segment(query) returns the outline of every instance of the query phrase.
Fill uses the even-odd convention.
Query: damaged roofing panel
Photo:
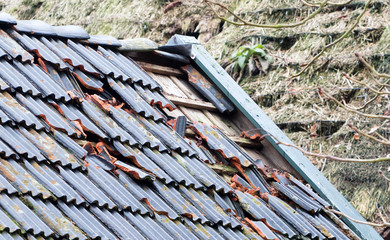
[[[131,80],[131,77],[128,76],[119,69],[108,60],[104,57],[95,51],[95,50],[88,46],[83,46],[82,44],[73,42],[72,40],[68,39],[67,42],[68,46],[71,48],[78,54],[91,64],[101,72],[105,75],[117,79],[127,82]]]
[[[94,161],[92,156],[87,156],[86,161],[90,164],[89,166],[88,177],[102,189],[110,198],[114,200],[121,209],[128,209],[133,212],[137,212],[144,215],[151,212],[135,198],[118,180],[118,179],[113,176],[98,166]]]
[[[86,40],[81,41],[82,43],[86,43],[90,45],[102,46],[111,47],[121,47],[122,45],[120,41],[116,38],[111,36],[105,35],[90,35],[90,38]]]
[[[245,193],[240,191],[236,191],[237,196],[241,206],[244,210],[250,214],[252,218],[256,220],[263,221],[271,228],[290,238],[297,236],[297,234],[279,217],[271,210],[267,207],[265,202],[261,198],[256,198],[248,193]]]
[[[131,77],[133,83],[140,83],[142,86],[150,88],[152,90],[156,90],[161,91],[162,87],[149,75],[131,59],[126,57],[117,51],[113,51],[109,49],[98,46],[98,50],[103,56],[109,60],[116,66],[129,76]]]
[[[218,240],[222,240],[225,238],[219,234],[215,229],[207,225],[196,223],[194,223],[190,221],[187,219],[185,219],[185,223],[187,227],[187,228],[191,229],[196,236],[200,239],[207,239]]]
[[[55,234],[38,216],[19,199],[15,196],[8,196],[2,192],[0,195],[0,205],[7,213],[9,215],[27,232],[36,235],[41,235],[47,237],[54,236]]]
[[[91,181],[84,173],[77,170],[71,170],[66,168],[58,167],[61,177],[67,182],[76,190],[82,195],[82,196],[89,204],[110,209],[117,209],[118,207],[110,198],[106,196],[106,194]]]
[[[193,176],[197,173],[192,173],[185,169],[185,167],[168,153],[161,153],[156,150],[152,150],[148,148],[144,147],[143,150],[146,156],[147,156],[155,163],[171,176],[177,183],[182,184],[187,187],[193,186],[196,189],[204,189],[204,186]]]
[[[121,141],[123,143],[127,143],[133,146],[138,144],[136,140],[129,134],[125,131],[111,118],[97,105],[93,102],[91,98],[82,101],[81,106],[85,114],[110,137],[113,139]]]
[[[138,149],[134,147],[132,147],[126,144],[123,144],[118,141],[113,141],[113,146],[122,156],[126,158],[135,165],[143,169],[156,175],[159,179],[163,180],[166,184],[175,184],[175,182],[172,178],[141,151]]]
[[[10,181],[7,181],[6,177],[2,175],[0,175],[0,193],[4,192],[8,194],[8,195],[12,195],[18,193],[18,190],[12,186],[9,182]]]
[[[132,195],[140,201],[143,201],[151,207],[155,213],[156,213],[168,216],[171,219],[178,219],[179,215],[164,201],[154,192],[150,188],[150,187],[145,184],[141,182],[135,181],[122,171],[119,170],[119,180],[127,189]]]
[[[195,122],[192,126],[192,128],[197,134],[201,136],[202,139],[206,141],[210,148],[219,152],[227,159],[232,160],[235,162],[237,161],[243,166],[248,167],[253,165],[253,160],[249,158],[243,154],[241,152],[235,144],[227,140],[225,136],[223,136],[221,132],[217,129],[208,125],[204,123]]]
[[[41,42],[34,36],[29,36],[23,33],[19,34],[19,33],[11,29],[7,30],[8,34],[14,38],[20,45],[24,47],[27,51],[32,52],[38,56],[55,65],[60,69],[67,69],[68,67],[62,60],[61,58],[54,53],[45,45]]]
[[[27,170],[34,176],[36,180],[44,186],[54,194],[56,198],[61,199],[67,203],[71,203],[77,205],[86,205],[85,201],[76,191],[63,180],[53,168],[53,167],[45,163],[38,163],[34,161],[26,161],[25,159],[24,164]]]
[[[49,198],[54,199],[54,196],[29,173],[20,165],[14,160],[10,159],[6,160],[0,159],[0,172],[3,176],[7,178],[10,183],[17,189],[24,194],[29,194],[35,197],[39,197],[43,199],[47,199]]]
[[[217,87],[209,81],[199,72],[191,65],[188,65],[181,68],[188,73],[188,77],[189,83],[197,90],[207,99],[222,113],[227,112],[231,112],[234,110],[234,106],[230,102]]]
[[[26,61],[32,62],[34,58],[31,54],[30,54],[25,50],[14,40],[7,34],[4,30],[0,29],[0,48],[1,48],[10,55],[13,59],[17,59],[22,61],[23,62],[28,62]]]
[[[76,68],[72,71],[73,76],[78,80],[81,85],[88,89],[100,92],[103,92],[103,83],[96,77],[91,74],[82,72],[82,71]]]
[[[25,199],[33,208],[35,213],[49,226],[55,231],[58,235],[67,239],[87,239],[87,237],[83,235],[82,231],[76,226],[67,218],[63,215],[61,211],[56,208],[50,201],[43,201],[39,199],[35,199],[29,196]]]
[[[176,107],[173,103],[159,92],[155,90],[150,90],[146,88],[141,87],[137,82],[136,84],[135,82],[134,87],[137,93],[145,99],[148,103],[152,105],[156,105],[163,109],[164,108],[166,108],[170,110],[171,111],[173,111]]]
[[[150,132],[159,138],[161,142],[162,142],[166,145],[171,149],[179,153],[187,155],[191,157],[196,155],[196,153],[192,148],[179,134],[164,123],[160,122],[157,123],[153,121],[139,117],[138,118],[145,126]]]
[[[182,222],[178,221],[179,220],[174,221],[163,215],[156,215],[156,220],[165,230],[165,231],[171,233],[169,234],[175,238],[173,239],[184,240],[198,240],[198,239],[191,231],[191,230],[186,227]]]
[[[100,77],[103,77],[103,75],[85,60],[65,44],[65,43],[58,39],[54,39],[50,38],[41,37],[38,39],[52,51],[60,57],[64,62],[68,63],[74,67],[78,68],[82,70]]]
[[[186,187],[179,185],[179,190],[186,198],[190,202],[205,214],[206,218],[209,219],[212,224],[227,226],[233,228],[237,228],[241,227],[241,224],[235,217],[227,215],[219,205],[217,204],[208,196],[202,191],[197,191],[191,188],[187,189]]]
[[[154,118],[152,119],[156,121],[160,121],[162,120],[162,116],[155,111],[152,106],[145,101],[129,84],[120,82],[121,81],[116,81],[110,78],[108,78],[108,83],[111,88],[120,96],[121,96],[124,101],[136,112],[141,115],[147,118]]]
[[[0,232],[7,231],[5,232],[13,233],[19,231],[20,231],[19,225],[18,227],[13,220],[12,221],[8,215],[1,209],[0,210]]]

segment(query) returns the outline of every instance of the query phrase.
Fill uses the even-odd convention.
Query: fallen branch
[[[247,21],[241,17],[236,14],[232,11],[222,4],[220,3],[207,0],[204,0],[204,1],[218,18],[231,24],[238,26],[250,26],[262,28],[271,28],[275,29],[288,28],[293,28],[304,24],[315,16],[322,11],[322,10],[326,5],[327,7],[327,0],[319,4],[318,8],[312,13],[304,19],[300,21],[295,23],[285,24],[274,24],[276,25],[268,24],[259,24]],[[232,21],[228,19],[225,17],[220,16],[212,6],[213,5],[215,5],[220,7],[225,10],[237,19],[239,21]]]
[[[351,128],[353,130],[359,133],[359,134],[364,136],[378,143],[390,146],[390,141],[386,140],[385,142],[382,137],[382,140],[371,135],[361,130],[350,124],[347,124],[347,126]]]
[[[385,173],[382,172],[382,170],[380,170],[378,171],[381,176],[388,182],[390,183],[390,178],[389,178],[383,174]]]
[[[354,222],[362,224],[369,225],[375,227],[390,227],[390,223],[389,222],[377,223],[369,222],[365,221],[361,221],[353,218],[343,213],[333,209],[329,209],[329,211],[341,216],[342,216]]]

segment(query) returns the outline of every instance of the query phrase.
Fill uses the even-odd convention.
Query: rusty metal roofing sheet
[[[130,163],[125,163],[119,160],[116,160],[114,164],[117,168],[122,170],[128,174],[132,176],[132,178],[139,180],[148,180],[152,181],[155,180],[156,176],[152,173],[147,172],[139,168],[134,166],[135,165],[130,165]]]
[[[98,187],[82,172],[77,170],[73,170],[66,168],[58,167],[59,172],[61,176],[64,180],[82,195],[82,196],[89,204],[110,209],[118,209],[118,206]]]
[[[297,233],[293,230],[275,213],[267,207],[265,202],[261,199],[253,196],[248,193],[244,193],[240,191],[236,191],[237,196],[241,206],[253,219],[261,221],[265,221],[269,227],[277,231],[290,238],[296,237]]]
[[[263,222],[259,221],[250,221],[250,223],[251,227],[255,229],[260,235],[260,236],[264,238],[264,239],[277,240],[279,239],[276,234],[269,229]]]
[[[142,86],[150,88],[151,90],[155,90],[162,91],[162,87],[149,75],[131,59],[124,56],[118,51],[114,51],[110,49],[99,46],[97,50],[106,58],[110,61],[127,75],[131,78],[133,83],[140,83]]]
[[[119,180],[133,196],[139,200],[144,202],[152,208],[155,213],[166,215],[171,219],[178,219],[179,215],[172,208],[153,191],[151,189],[148,185],[143,182],[141,182],[134,180],[128,175],[124,172],[119,170],[119,177],[118,175]]]
[[[12,89],[11,86],[6,83],[2,77],[0,77],[0,91],[10,91],[10,92],[14,91],[13,87]]]
[[[49,191],[42,185],[28,172],[26,170],[23,166],[19,165],[15,160],[10,159],[6,160],[0,159],[0,171],[3,176],[7,178],[10,183],[23,194],[29,194],[33,196],[42,198],[43,199],[47,199],[49,198],[54,199],[54,197],[50,191]]]
[[[166,184],[175,184],[175,181],[163,170],[157,165],[141,151],[138,149],[134,147],[132,147],[126,144],[123,144],[118,141],[113,140],[113,147],[124,157],[130,160],[132,163],[141,168],[156,175],[159,179],[163,180]]]
[[[12,89],[19,90],[25,93],[35,96],[42,96],[42,93],[39,92],[37,88],[36,88],[28,81],[26,77],[25,77],[15,69],[15,67],[3,59],[0,59],[0,76],[8,86],[12,87]]]
[[[148,103],[152,105],[156,105],[160,107],[161,108],[166,108],[170,110],[171,111],[175,109],[176,107],[171,101],[164,96],[158,91],[154,90],[150,90],[141,86],[137,83],[136,84],[135,82],[134,87],[137,93],[145,99]]]
[[[19,226],[17,226],[13,220],[12,221],[8,215],[1,209],[0,210],[0,232],[1,232],[5,231],[9,233],[20,232],[20,230]]]
[[[49,201],[41,201],[43,200],[32,198],[34,197],[27,196],[26,199],[29,205],[33,207],[35,213],[49,226],[61,237],[68,239],[87,239],[87,237],[83,235],[82,231],[76,226],[67,218],[63,215],[61,211],[57,208]]]
[[[152,133],[145,129],[145,128],[137,119],[134,114],[128,112],[120,108],[116,108],[112,106],[109,107],[112,118],[124,129],[131,135],[133,136],[140,145],[149,147],[154,149],[158,149],[161,152],[168,151],[164,144],[162,144],[160,140],[155,137]]]
[[[24,160],[24,165],[25,167],[37,181],[54,194],[57,199],[62,199],[63,201],[77,205],[86,205],[86,201],[70,186],[61,178],[55,169],[51,166],[45,163],[40,163],[33,161],[28,161]]]
[[[112,47],[116,48],[122,46],[122,45],[118,39],[114,37],[106,35],[90,35],[90,38],[86,40],[82,40],[81,42],[86,43],[90,45],[102,46],[107,47]]]
[[[200,239],[207,239],[218,240],[222,240],[225,238],[219,234],[216,230],[211,227],[207,225],[203,225],[198,223],[193,223],[190,221],[186,219],[185,218],[185,223],[187,227],[191,229],[196,236]]]
[[[111,138],[117,140],[121,141],[123,143],[127,143],[133,146],[139,144],[130,134],[125,131],[111,118],[98,106],[91,100],[86,100],[81,103],[81,106],[85,114]]]
[[[227,239],[247,240],[249,240],[250,239],[241,232],[241,231],[234,229],[234,230],[229,228],[225,228],[221,226],[218,226],[218,229],[219,233]]]
[[[72,73],[82,86],[83,86],[88,89],[100,92],[103,92],[103,83],[96,77],[91,74],[82,72],[82,71],[76,68],[74,69],[73,69]]]
[[[25,50],[14,40],[7,34],[4,30],[0,29],[0,48],[1,48],[14,59],[17,59],[22,61],[23,62],[32,62],[33,60],[34,59],[32,55]]]
[[[147,156],[173,178],[176,182],[188,187],[192,186],[196,189],[204,189],[204,186],[193,176],[198,173],[188,171],[183,165],[169,154],[167,153],[161,153],[156,150],[152,150],[144,146],[143,151]]]
[[[40,153],[39,149],[26,139],[18,130],[14,130],[14,129],[6,125],[0,125],[0,138],[2,141],[7,143],[10,148],[21,156],[25,157],[29,159],[35,159],[39,161],[43,161],[47,159]]]
[[[43,97],[66,102],[70,101],[70,98],[63,88],[59,85],[43,70],[38,66],[34,64],[29,64],[27,63],[23,64],[17,61],[14,61],[15,68],[19,70],[26,78],[31,83],[39,90]]]
[[[80,159],[84,159],[86,157],[87,153],[87,151],[65,134],[61,132],[53,130],[53,135],[52,135],[56,141],[62,145],[64,147],[70,152]]]
[[[151,218],[148,216],[142,216],[138,214],[132,214],[132,213],[128,211],[124,211],[124,215],[132,225],[134,225],[138,230],[141,233],[148,239],[155,240],[165,239],[169,239],[173,240],[173,238],[156,222]]]
[[[35,54],[39,57],[44,59],[49,62],[55,65],[60,69],[65,69],[69,68],[62,60],[61,58],[54,53],[45,45],[41,42],[34,36],[30,36],[26,34],[22,33],[19,34],[18,32],[12,29],[7,29],[7,33],[11,36],[25,49],[31,53]]]
[[[64,203],[64,202],[60,200],[56,202],[58,207],[66,215],[75,222],[78,227],[84,231],[87,235],[93,239],[101,238],[102,239],[117,239],[117,237],[109,230],[91,213],[83,206],[75,206],[71,204]]]
[[[72,169],[78,169],[82,168],[82,164],[81,160],[75,156],[65,148],[63,147],[48,134],[44,132],[38,132],[34,130],[27,130],[23,128],[20,128],[19,131],[21,134],[40,150],[41,155],[45,156],[47,160],[53,163],[58,163],[62,166],[68,167]]]
[[[227,112],[231,112],[234,110],[234,106],[230,102],[217,87],[217,86],[213,84],[208,80],[199,72],[191,65],[188,65],[181,68],[188,73],[188,77],[189,83],[197,90],[207,99],[222,113]]]
[[[2,192],[0,195],[0,205],[6,212],[9,215],[27,232],[36,235],[41,235],[47,237],[54,236],[55,234],[41,219],[16,196],[8,196]]]
[[[24,240],[24,238],[18,234],[16,233],[10,234],[7,232],[4,231],[0,233],[0,239],[3,240]],[[29,238],[29,240],[35,240],[35,238]]]
[[[108,60],[92,48],[88,46],[84,46],[80,43],[76,43],[69,39],[67,42],[68,46],[71,48],[78,54],[91,64],[106,76],[109,76],[115,79],[118,79],[126,82],[131,81],[131,77],[127,75],[114,65]]]
[[[324,236],[315,228],[299,213],[289,205],[287,203],[280,199],[269,194],[268,195],[268,202],[271,208],[272,208],[283,218],[290,224],[298,231],[303,235],[309,237],[313,239],[324,239]]]
[[[110,229],[120,238],[118,239],[145,239],[137,229],[136,229],[120,214],[116,211],[110,211],[106,209],[100,209],[96,207],[91,207],[90,211],[102,222]],[[129,211],[128,214],[132,214]]]
[[[150,213],[149,209],[148,209],[135,198],[118,180],[118,179],[101,168],[93,161],[93,157],[87,156],[86,161],[90,164],[88,170],[88,177],[102,189],[108,196],[115,201],[120,209],[128,209],[133,212],[137,212],[143,215]]]
[[[235,144],[227,140],[225,136],[217,129],[208,125],[205,123],[194,122],[192,127],[195,132],[200,135],[202,139],[206,141],[210,148],[219,152],[227,159],[234,161],[238,161],[242,166],[248,167],[253,165],[253,160],[242,154],[238,146],[235,146]]]
[[[259,188],[261,193],[270,193],[270,190],[271,188],[267,182],[258,170],[254,167],[249,167],[251,168],[246,169],[245,174],[248,179],[254,188]]]
[[[293,188],[295,192],[299,192],[303,195],[305,195],[301,192],[303,191],[311,197],[315,199],[325,207],[327,207],[326,208],[330,206],[329,203],[328,203],[306,186],[302,183],[290,175],[290,177],[289,179],[298,187],[290,187]]]
[[[108,83],[111,88],[135,111],[139,114],[147,118],[153,118],[153,120],[158,121],[162,120],[162,117],[137,93],[129,84],[120,82],[121,81],[116,81],[110,78],[108,78]]]
[[[235,217],[227,215],[220,206],[213,201],[209,196],[202,191],[199,190],[197,191],[191,188],[187,188],[179,184],[179,190],[185,197],[189,201],[201,211],[205,216],[213,224],[231,227],[232,228],[240,228],[241,224]]]
[[[27,127],[31,127],[37,130],[41,130],[44,129],[44,125],[42,125],[41,121],[32,113],[23,106],[15,99],[8,93],[6,92],[2,92],[4,93],[0,93],[0,108],[4,114],[6,112],[6,116],[13,120],[14,122],[24,126]],[[7,121],[7,117],[3,120],[1,121]]]
[[[93,74],[94,74],[100,77],[104,76],[96,70],[98,69],[95,68],[75,52],[63,42],[61,40],[52,38],[41,37],[37,38],[52,51],[60,57],[64,62],[68,63],[72,66]]]
[[[57,35],[55,31],[54,27],[47,23],[40,20],[19,20],[18,19],[17,24],[14,28],[18,31],[23,33],[27,33],[36,35],[55,36]]]
[[[8,195],[12,195],[18,193],[18,190],[11,185],[3,175],[0,175],[0,192],[4,192],[8,194]]]
[[[45,104],[41,99],[37,98],[36,99],[30,96],[23,96],[22,94],[16,93],[15,96],[19,103],[25,107],[32,112],[35,116],[40,118],[44,120],[49,126],[55,129],[66,133],[70,136],[79,138],[82,136],[81,129],[77,129],[77,127],[62,116],[53,108]]]
[[[138,118],[142,124],[143,123],[146,128],[147,129],[154,135],[159,138],[160,141],[166,145],[171,149],[177,152],[191,157],[196,155],[196,153],[188,143],[175,131],[166,124],[162,122],[155,122],[151,120],[140,117],[138,117]]]

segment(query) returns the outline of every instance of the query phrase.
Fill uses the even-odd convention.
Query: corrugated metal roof
[[[19,27],[24,32],[18,32],[18,28],[0,32],[0,167],[0,238],[23,239],[86,239],[90,238],[119,239],[261,239],[261,234],[282,239],[303,236],[322,238],[324,236],[345,239],[345,234],[321,212],[322,207],[328,207],[327,203],[297,180],[276,175],[272,188],[257,169],[251,157],[218,129],[198,123],[190,124],[201,138],[196,144],[171,128],[167,121],[172,119],[166,113],[175,107],[162,93],[162,87],[131,59],[121,54],[105,39],[100,46],[98,40],[78,40],[87,37],[85,30],[72,27],[56,28],[37,22],[29,26],[22,22]],[[199,75],[194,87],[205,94],[212,94],[225,108],[222,112],[230,111],[217,89]],[[236,177],[213,171],[205,162],[219,165],[220,160],[238,169]],[[296,209],[269,193],[275,192],[284,199],[290,198],[296,205]],[[183,121],[181,132],[185,132],[188,121]],[[55,32],[59,29],[65,29],[63,33]]]

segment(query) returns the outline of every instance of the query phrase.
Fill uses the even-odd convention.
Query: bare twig
[[[324,54],[326,50],[342,41],[345,38],[354,30],[360,21],[362,17],[365,13],[367,11],[368,7],[372,0],[368,0],[365,5],[363,10],[359,16],[357,18],[354,24],[343,34],[337,39],[333,42],[325,46],[318,54],[314,56],[312,60],[308,63],[306,65],[302,70],[292,76],[291,77],[291,78],[295,78],[299,76],[307,70],[318,58]]]
[[[382,91],[380,90],[384,88],[384,87],[379,88],[381,89],[376,89],[371,86],[371,85],[358,80],[350,76],[349,76],[344,72],[343,74],[347,79],[352,81],[360,85],[362,85],[369,89],[371,91],[377,94],[378,95],[390,95],[390,92]]]
[[[379,73],[378,73],[374,67],[367,63],[364,59],[359,53],[355,53],[355,55],[364,66],[368,68],[371,72],[375,74],[376,76],[390,79],[390,75],[389,74]]]
[[[295,23],[281,24],[259,24],[248,21],[239,16],[222,4],[220,3],[207,0],[204,0],[205,3],[208,4],[210,8],[218,18],[231,24],[239,26],[250,26],[262,28],[271,28],[275,29],[288,28],[293,28],[304,24],[315,16],[322,11],[322,10],[327,4],[327,0],[323,2],[321,2],[316,10],[304,19],[300,21]],[[220,7],[225,10],[237,19],[239,21],[232,21],[218,14],[214,8],[213,9],[212,5],[215,5]]]
[[[343,6],[348,4],[352,2],[354,0],[348,0],[348,1],[340,3],[330,2],[329,1],[327,5],[339,6]],[[302,3],[308,6],[313,7],[319,7],[320,3],[309,3],[309,2],[304,0],[300,0]]]
[[[389,222],[377,223],[362,221],[355,219],[343,213],[333,209],[330,209],[328,210],[336,214],[344,217],[354,222],[362,224],[369,225],[375,227],[390,227],[390,223]]]
[[[320,95],[321,94],[323,94],[336,103],[341,107],[346,110],[353,113],[358,114],[358,115],[370,118],[383,119],[390,119],[390,116],[382,115],[369,114],[361,112],[357,110],[352,108],[349,106],[345,105],[329,94],[319,88]]]
[[[373,136],[361,130],[350,124],[347,124],[348,126],[349,127],[360,134],[361,135],[362,135],[372,140],[381,144],[387,145],[390,146],[390,141],[386,140],[387,141],[384,141]]]

